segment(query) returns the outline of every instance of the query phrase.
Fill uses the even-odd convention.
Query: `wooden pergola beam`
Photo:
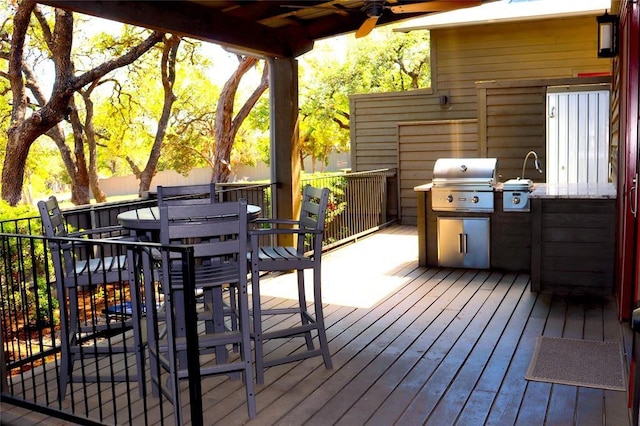
[[[218,44],[258,56],[285,57],[295,57],[312,49],[314,41],[307,37],[303,29],[285,29],[273,28],[254,22],[221,13],[214,9],[192,2],[168,1],[88,1],[44,0],[39,3],[59,8],[160,31],[189,37]]]

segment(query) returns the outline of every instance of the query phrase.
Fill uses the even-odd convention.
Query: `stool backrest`
[[[245,199],[235,202],[226,202],[210,204],[174,205],[160,205],[160,239],[162,244],[194,244],[194,257],[197,259],[235,256],[239,254],[246,256],[247,248],[247,203]]]
[[[166,204],[179,205],[204,204],[216,203],[215,183],[210,183],[208,184],[187,185],[179,186],[157,186],[157,193],[158,205]]]

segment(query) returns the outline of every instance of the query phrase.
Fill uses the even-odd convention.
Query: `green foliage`
[[[365,93],[403,91],[430,87],[430,65],[429,32],[415,31],[407,33],[394,32],[391,27],[383,27],[376,30],[366,38],[358,40],[348,48],[354,51],[349,60],[345,70],[347,78],[351,81],[351,93]]]
[[[27,159],[25,173],[25,191],[29,191],[29,197],[25,201],[32,203],[43,197],[43,194],[48,194],[60,192],[62,188],[62,183],[69,183],[69,179],[60,157],[58,149],[55,144],[46,138],[39,138],[31,147],[29,156]]]
[[[302,156],[312,159],[312,171],[323,171],[331,153],[347,152],[350,148],[349,97],[353,94],[421,88],[430,86],[429,32],[414,31],[406,34],[393,32],[387,27],[381,27],[365,38],[356,40],[353,35],[316,43],[314,50],[300,58],[299,132]],[[159,66],[161,50],[160,44],[130,65],[108,74],[93,91],[94,115],[93,122],[98,144],[98,174],[101,178],[129,174],[144,167],[149,157],[164,100]],[[213,61],[222,61],[220,54],[213,59],[211,46],[186,38],[180,43],[174,91],[176,98],[157,167],[158,171],[174,170],[186,175],[193,167],[213,167],[215,110],[224,76],[234,64],[225,62],[226,68]],[[145,38],[149,30],[76,14],[73,59],[77,75],[122,54]],[[237,134],[230,163],[254,165],[258,159],[269,163],[270,147],[270,114],[268,94],[264,93]],[[71,181],[54,144],[45,136],[32,146],[27,165],[26,186],[33,191],[32,202],[50,192],[58,192]],[[34,21],[29,31],[26,60],[38,77],[44,93],[49,93],[50,76],[54,71],[41,29]],[[11,98],[6,78],[0,78],[0,86],[5,102],[0,103],[0,156],[4,153],[11,109]],[[260,73],[259,66],[241,85],[236,102],[239,106],[247,96]],[[7,35],[11,32],[13,8],[10,2],[0,7],[0,16],[5,18],[2,29]],[[61,122],[68,148],[73,152],[70,123]],[[82,121],[86,116],[86,109],[80,96],[75,96],[75,102]],[[53,25],[53,8],[41,6],[49,22]],[[7,39],[1,39],[2,47],[8,51]]]
[[[49,324],[56,325],[59,321],[59,302],[57,298],[52,297],[48,282],[45,279],[39,278],[35,287],[27,289],[24,293],[26,300],[22,301],[20,308],[30,325],[36,326]]]
[[[210,160],[213,156],[214,125],[215,119],[215,107],[220,91],[219,87],[206,78],[206,68],[194,63],[189,67],[184,63],[177,78],[179,85],[175,90],[177,98],[173,108],[173,113],[162,148],[162,152],[158,166],[158,170],[174,170],[186,175],[193,167],[211,167]]]
[[[267,90],[257,102],[245,121],[242,129],[249,134],[251,139],[247,142],[252,145],[253,153],[255,155],[254,159],[270,165],[270,136],[269,132],[270,126],[270,107],[267,88]]]
[[[356,40],[352,36],[339,38],[338,45],[343,44],[347,53],[342,61],[335,50],[336,40],[317,43],[313,51],[303,57],[300,69],[300,135],[303,155],[323,164],[327,162],[330,152],[345,152],[349,150],[350,127],[349,96],[360,93],[400,91],[430,87],[430,66],[429,33],[416,31],[407,34],[394,32],[389,28],[379,28],[366,38]]]
[[[49,260],[45,253],[45,240],[22,237],[14,237],[2,236],[2,256],[4,260],[0,266],[2,305],[4,312],[20,313],[30,325],[42,322],[49,323],[55,320],[55,312],[59,305],[57,300],[50,295],[50,284],[47,279],[49,267]]]
[[[30,235],[40,235],[42,231],[42,226],[39,218],[32,219],[38,215],[37,210],[33,205],[24,204],[14,207],[10,206],[7,202],[0,200],[0,231],[6,234],[24,234],[24,237],[1,236],[2,257],[4,260],[0,265],[2,308],[5,312],[19,312],[29,324],[35,324],[42,321],[49,323],[56,320],[55,313],[58,308],[58,301],[50,296],[49,283],[46,279],[46,271],[50,270],[49,260],[45,254],[45,240],[27,237]]]
[[[8,221],[10,220],[38,216],[38,212],[37,208],[31,205],[23,204],[14,207],[10,205],[4,200],[0,200],[0,222]],[[22,221],[21,227],[24,227],[25,231],[28,229],[28,221]],[[13,233],[29,233],[29,232],[18,232],[10,231]],[[2,232],[10,232],[3,229]],[[16,231],[20,229],[19,227]]]

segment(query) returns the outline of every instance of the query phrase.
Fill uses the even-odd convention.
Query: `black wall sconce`
[[[598,25],[598,57],[609,58],[616,56],[618,52],[618,17],[615,15],[609,15],[606,10],[604,15],[598,16],[596,18]]]

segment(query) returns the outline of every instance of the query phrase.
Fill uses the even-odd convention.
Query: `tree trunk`
[[[181,39],[179,36],[172,35],[171,37],[165,39],[161,63],[162,80],[164,92],[164,100],[162,113],[158,125],[154,141],[146,167],[140,174],[139,195],[141,196],[144,191],[148,191],[150,187],[152,179],[155,176],[158,162],[160,157],[162,144],[171,114],[172,107],[176,99],[173,89],[176,78],[175,68],[177,57],[177,53]]]
[[[76,173],[75,164],[70,150],[65,141],[65,137],[63,132],[59,123],[58,123],[46,132],[46,135],[52,139],[58,148],[60,152],[65,168],[72,182],[75,182],[76,178]]]
[[[93,125],[94,109],[94,105],[91,96],[92,91],[96,86],[96,81],[88,91],[80,91],[85,105],[85,124],[83,129],[83,133],[87,141],[89,149],[89,166],[87,171],[89,182],[89,187],[94,198],[97,203],[105,202],[107,201],[107,197],[100,187],[99,183],[99,179],[97,171],[98,166],[97,151],[97,144],[95,130]]]
[[[268,65],[265,61],[261,82],[241,108],[236,116],[232,120],[235,97],[241,78],[258,62],[258,58],[248,57],[242,57],[238,67],[233,74],[225,84],[219,98],[216,113],[214,138],[215,142],[214,169],[213,169],[212,182],[227,182],[231,171],[231,153],[236,135],[242,123],[260,97],[268,87]]]
[[[90,204],[91,197],[90,190],[90,181],[88,167],[85,153],[84,134],[83,127],[74,102],[72,98],[70,101],[71,108],[70,113],[70,119],[73,130],[74,150],[75,163],[76,169],[75,180],[72,184],[72,193],[71,200],[73,204],[78,205]]]

